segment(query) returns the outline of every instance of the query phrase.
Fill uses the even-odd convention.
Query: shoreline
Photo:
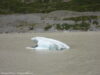
[[[18,14],[4,15],[0,15],[0,33],[9,33],[16,32],[14,33],[18,32],[18,33],[22,32],[24,33],[33,31],[31,32],[45,32],[46,29],[48,33],[49,32],[55,32],[57,31],[58,33],[57,28],[57,24],[63,25],[64,24],[69,27],[69,26],[76,25],[76,23],[76,21],[72,19],[77,19],[81,17],[82,16],[85,16],[82,18],[87,18],[86,23],[86,25],[87,23],[89,27],[88,30],[92,31],[90,30],[94,31],[97,30],[95,31],[100,31],[100,14],[99,14],[100,12],[77,12],[69,11],[61,10],[57,10],[59,11],[54,11],[46,14],[42,13],[25,14]],[[76,30],[72,27],[73,28],[69,28],[65,31],[69,30],[68,31],[74,32],[72,31],[78,32],[76,31],[81,31],[81,29],[77,30],[76,28]],[[81,25],[81,21],[82,20],[78,21],[77,22],[79,25],[80,27]],[[88,17],[92,19],[91,20],[91,22],[88,21]],[[70,19],[68,20],[63,20],[65,19]],[[93,18],[95,19],[91,18],[92,17],[95,17]],[[94,26],[89,26],[92,25]],[[85,31],[84,28],[83,30]],[[78,17],[79,15],[80,17]],[[90,17],[88,16],[92,16]]]

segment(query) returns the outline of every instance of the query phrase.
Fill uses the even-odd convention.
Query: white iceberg
[[[60,50],[69,49],[70,47],[66,44],[56,40],[50,38],[40,37],[34,37],[30,39],[32,40],[32,41],[36,43],[36,45],[32,47],[27,47],[27,49],[31,49],[40,50]]]

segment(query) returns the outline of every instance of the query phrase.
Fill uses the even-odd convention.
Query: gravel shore
[[[90,15],[95,16],[100,16],[100,12],[76,12],[72,11],[58,10],[60,11],[55,11],[50,13],[44,14],[45,13],[41,13],[25,14],[18,14],[4,15],[0,15],[0,33],[8,33],[19,32],[17,33],[24,32],[28,32],[32,31],[39,32],[44,32],[44,27],[48,25],[49,24],[53,25],[54,24],[63,24],[61,23],[75,24],[75,22],[70,20],[71,21],[64,21],[61,19],[70,17],[85,16],[92,16]],[[54,33],[55,29],[53,28],[49,31],[53,31]],[[100,24],[100,21],[98,21],[99,22]]]

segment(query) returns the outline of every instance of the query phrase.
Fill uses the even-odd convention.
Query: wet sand
[[[0,75],[100,75],[100,32],[67,32],[61,33],[62,32],[58,33],[24,33],[0,34]],[[29,39],[32,37],[36,37],[34,36],[40,36],[52,38],[56,39],[68,44],[71,48],[70,50],[58,51],[41,51],[29,50],[25,49],[25,47],[30,46],[32,46],[33,42]]]

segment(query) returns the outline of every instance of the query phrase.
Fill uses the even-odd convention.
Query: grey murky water
[[[0,37],[0,75],[4,75],[8,73],[10,75],[18,75],[22,74],[23,75],[99,75],[100,73],[100,37],[100,33],[98,32],[86,32],[88,33],[83,32],[79,32],[75,33],[76,32],[67,33],[68,32],[64,33],[38,33],[34,34],[30,33],[20,34],[1,34]],[[61,41],[65,43],[66,43],[71,46],[71,48],[70,50],[58,51],[44,51],[26,50],[25,47],[33,44],[30,39],[33,36],[39,36],[50,37]]]

